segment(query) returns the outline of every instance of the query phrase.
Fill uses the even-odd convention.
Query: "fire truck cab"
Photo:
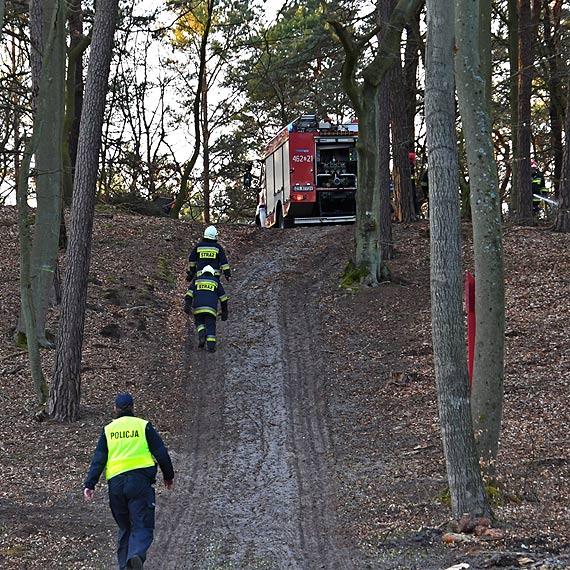
[[[321,120],[315,115],[302,115],[279,132],[266,147],[263,162],[263,182],[258,205],[266,205],[265,227],[289,227],[295,224],[315,224],[347,222],[354,222],[356,213],[355,196],[357,185],[357,160],[356,145],[358,134],[358,122],[335,126],[328,120]]]

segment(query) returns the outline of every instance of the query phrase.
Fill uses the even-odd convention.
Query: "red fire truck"
[[[358,122],[335,126],[328,120],[321,120],[315,115],[302,115],[279,132],[266,147],[263,168],[263,182],[259,200],[259,207],[265,203],[266,211],[265,227],[289,227],[295,224],[317,224],[337,222],[353,222],[355,218],[355,195],[357,187],[357,160],[356,145],[358,134]],[[258,214],[256,223],[261,223]]]

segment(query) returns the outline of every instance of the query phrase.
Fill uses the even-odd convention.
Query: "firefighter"
[[[153,487],[157,472],[156,460],[162,471],[166,488],[170,490],[173,488],[174,471],[168,451],[159,435],[150,422],[134,416],[134,404],[132,396],[126,392],[116,397],[114,407],[116,418],[104,428],[98,441],[84,486],[84,497],[87,502],[93,499],[95,486],[105,468],[110,505],[113,516],[119,528],[118,534],[117,555],[120,569],[142,569],[146,557],[146,553],[153,540],[155,516],[155,492]]]
[[[190,253],[186,278],[187,281],[192,281],[194,277],[199,276],[204,267],[208,265],[214,268],[216,277],[219,277],[223,271],[226,280],[231,281],[231,271],[224,248],[217,242],[217,238],[218,232],[214,225],[210,225],[204,231],[203,238],[194,248]]]
[[[216,323],[218,312],[218,300],[221,307],[221,321],[226,321],[228,317],[228,297],[221,283],[215,275],[215,271],[212,266],[208,265],[201,269],[200,275],[190,285],[185,296],[184,310],[187,315],[193,312],[195,325],[198,335],[198,345],[201,349],[206,344],[208,352],[216,352]]]
[[[265,190],[262,188],[258,196],[258,207],[260,227],[264,230],[266,228],[267,210],[265,194]]]
[[[532,194],[533,215],[538,219],[541,207],[541,201],[540,196],[547,196],[544,175],[539,169],[539,165],[536,161],[532,160],[530,164],[531,166]]]

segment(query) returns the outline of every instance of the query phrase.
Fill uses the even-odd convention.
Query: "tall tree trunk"
[[[559,204],[554,230],[560,232],[570,232],[570,78],[567,84],[566,94],[567,92],[565,120],[565,138],[566,142],[564,150],[563,161],[560,184],[559,197]]]
[[[463,332],[460,206],[458,187],[458,162],[455,123],[455,107],[453,61],[454,43],[454,0],[427,0],[428,20],[426,66],[426,89],[425,94],[430,196],[431,268],[432,326],[435,371],[440,419],[450,492],[452,513],[456,518],[465,513],[476,515],[489,515],[491,511],[484,488],[478,461],[472,427],[469,399],[469,384]]]
[[[518,120],[519,76],[518,72],[519,56],[519,38],[518,27],[519,23],[518,0],[507,0],[508,16],[508,43],[509,65],[510,72],[509,77],[510,125],[512,149],[510,158],[512,173],[512,178],[509,205],[511,217],[516,220],[518,205],[520,200],[519,195],[519,167],[520,155],[518,141]],[[530,168],[528,173],[530,177]]]
[[[76,162],[80,120],[83,103],[83,55],[91,40],[83,35],[83,19],[82,0],[72,0],[69,4],[69,12],[68,19],[71,37],[68,58],[68,63],[65,93],[66,105],[64,129],[63,159],[64,165],[64,188],[63,199],[66,206],[70,207],[72,203],[73,185],[73,175]]]
[[[519,0],[519,44],[518,49],[519,53],[518,76],[518,113],[516,170],[518,176],[517,181],[518,187],[516,193],[518,201],[516,207],[515,218],[516,222],[522,225],[532,225],[534,221],[532,209],[532,190],[530,162],[531,158],[531,105],[532,81],[534,74],[534,51],[536,28],[532,15],[530,0]]]
[[[43,132],[35,152],[35,167],[37,172],[36,187],[37,206],[32,249],[31,267],[37,334],[40,343],[47,346],[51,344],[45,336],[45,326],[47,313],[53,292],[53,281],[58,258],[62,192],[63,182],[62,147],[64,107],[65,55],[66,32],[65,27],[65,0],[45,0],[43,7],[43,45],[47,46],[49,36],[53,34],[52,51],[48,64],[44,53],[42,67],[49,64],[47,72],[50,78],[50,95],[46,103]],[[52,14],[56,14],[55,21]]]
[[[412,184],[409,154],[414,141],[408,139],[410,129],[407,123],[408,114],[407,110],[411,107],[410,102],[405,100],[406,91],[402,92],[402,87],[405,83],[401,62],[399,56],[390,72],[389,79],[386,83],[389,90],[390,100],[390,121],[392,138],[392,158],[393,168],[392,172],[394,192],[393,201],[395,219],[401,222],[413,222],[416,218],[414,189]],[[387,0],[387,14],[385,20],[389,20],[389,16],[395,5],[395,0]]]
[[[544,0],[543,4],[544,14],[544,35],[546,48],[548,72],[549,112],[551,132],[550,136],[551,146],[554,163],[552,183],[556,197],[559,191],[563,159],[563,146],[562,142],[564,101],[561,77],[563,73],[563,67],[561,59],[561,16],[562,0],[555,0],[551,9],[549,0]]]
[[[363,90],[363,103],[358,112],[359,122],[359,135],[357,145],[359,190],[356,195],[355,254],[354,264],[367,274],[363,281],[366,285],[375,285],[387,277],[385,262],[391,247],[391,236],[380,230],[390,228],[389,179],[389,144],[386,140],[386,130],[388,126],[389,112],[387,106],[382,107],[379,88],[366,84]],[[384,169],[378,166],[384,164]]]
[[[494,476],[502,419],[504,372],[504,329],[505,315],[503,253],[501,223],[501,205],[493,142],[490,97],[490,42],[480,40],[490,35],[490,19],[479,18],[480,14],[490,12],[490,0],[456,0],[456,81],[459,104],[466,144],[470,187],[476,286],[475,292],[476,320],[475,354],[471,401],[474,431],[477,435],[478,451],[486,473],[490,476]],[[489,26],[489,30],[480,30],[484,26]]]
[[[413,222],[416,218],[414,190],[412,184],[409,154],[411,144],[407,137],[410,130],[406,122],[407,117],[406,108],[406,103],[399,88],[403,82],[403,77],[401,65],[397,62],[390,74],[391,78],[388,84],[390,95],[390,110],[392,141],[393,163],[394,207],[396,219],[401,222]]]
[[[35,67],[40,76],[34,78],[36,89],[33,133],[25,149],[17,187],[17,196],[19,215],[20,253],[20,288],[22,312],[30,361],[31,373],[38,403],[43,404],[47,396],[47,385],[43,376],[39,346],[41,338],[37,321],[38,309],[37,305],[39,300],[34,285],[34,249],[30,232],[28,197],[28,181],[32,156],[36,155],[36,164],[41,153],[40,148],[45,152],[45,139],[52,141],[52,133],[46,132],[53,126],[54,94],[58,92],[58,84],[62,78],[58,71],[58,67],[61,63],[61,47],[65,40],[65,29],[61,24],[64,19],[64,4],[62,0],[48,5],[45,14],[49,16],[43,24],[35,22],[32,28],[37,32],[46,29],[47,35],[42,44],[42,57],[43,61],[41,68]],[[38,209],[34,231],[34,244],[42,238],[49,240],[49,229],[38,223],[40,198],[38,190]],[[43,12],[34,10],[34,18]],[[43,337],[43,325],[41,331]]]
[[[67,252],[67,262],[55,363],[47,410],[49,416],[60,421],[73,421],[79,418],[80,392],[80,375],[87,287],[91,252],[92,232],[96,199],[96,184],[107,87],[113,48],[113,41],[118,11],[118,0],[98,0],[94,22],[79,140],[69,244]]]
[[[403,99],[406,105],[406,119],[405,123],[407,130],[405,140],[408,141],[408,152],[416,152],[415,143],[415,130],[417,87],[417,74],[419,63],[419,55],[421,47],[420,20],[420,16],[421,10],[417,10],[406,27],[406,43],[404,51],[403,82],[404,92]]]
[[[62,165],[61,152],[54,152],[54,149],[61,149],[63,115],[64,111],[63,90],[65,71],[65,2],[61,0],[47,0],[41,5],[37,0],[33,0],[30,5],[30,20],[32,84],[32,102],[34,111],[37,107],[41,76],[45,65],[50,65],[46,71],[50,82],[50,96],[45,103],[47,106],[43,120],[43,134],[37,141],[35,150],[36,188],[36,200],[37,204],[31,253],[31,274],[37,337],[42,346],[51,346],[51,342],[46,338],[45,326],[48,308],[53,297],[53,283],[58,260],[59,229],[61,218]],[[23,333],[25,325],[22,315],[17,327],[18,333]],[[48,44],[51,50],[48,63],[44,62]]]

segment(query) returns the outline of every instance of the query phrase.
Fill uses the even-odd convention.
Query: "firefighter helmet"
[[[531,169],[534,170],[538,170],[538,163],[536,161],[532,160],[530,162]]]
[[[217,237],[218,232],[215,226],[211,225],[206,228],[204,232],[204,238],[215,240]]]
[[[215,276],[215,271],[213,267],[209,265],[207,265],[201,270],[200,275],[204,275],[205,273],[209,273],[213,276]]]

